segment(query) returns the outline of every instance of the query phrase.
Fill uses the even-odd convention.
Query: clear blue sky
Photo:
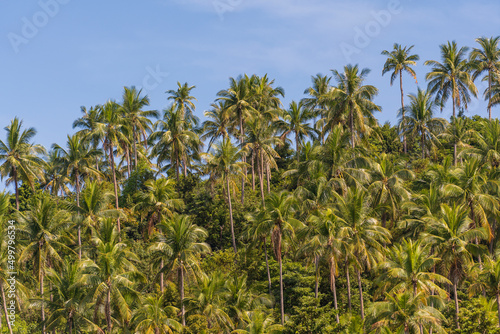
[[[151,108],[161,110],[168,104],[166,90],[175,88],[178,81],[196,85],[197,113],[200,117],[214,99],[218,91],[227,87],[229,77],[245,73],[262,75],[266,73],[286,90],[285,104],[304,97],[303,92],[311,83],[311,76],[318,73],[331,74],[330,69],[342,69],[348,62],[372,69],[366,83],[377,85],[380,91],[376,101],[383,109],[376,116],[382,122],[389,121],[394,124],[399,101],[399,87],[389,85],[389,75],[382,77],[381,72],[385,58],[379,54],[384,49],[390,50],[395,42],[405,45],[415,45],[414,50],[422,58],[416,69],[420,86],[425,87],[425,74],[429,69],[422,64],[427,59],[439,59],[439,45],[454,39],[460,45],[475,46],[474,38],[500,35],[500,3],[496,0],[484,1],[348,0],[344,1],[320,0],[146,0],[142,1],[0,0],[0,138],[5,139],[4,128],[15,115],[24,120],[24,125],[36,127],[38,133],[34,140],[49,148],[54,141],[64,146],[67,134],[73,133],[72,123],[80,114],[80,106],[88,107],[113,99],[119,100],[124,86],[144,87],[152,102]],[[472,103],[469,112],[487,116],[485,103]],[[417,85],[408,76],[404,82],[406,93],[415,92]],[[449,105],[443,112],[443,117],[450,117]]]

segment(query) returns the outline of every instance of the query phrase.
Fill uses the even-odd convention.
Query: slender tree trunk
[[[356,268],[357,277],[358,283],[359,293],[361,313],[361,319],[364,320],[364,307],[363,294],[362,285],[361,276],[359,268]]]
[[[260,190],[262,199],[263,207],[265,204],[264,190],[263,177],[263,170],[262,155],[259,151],[258,155],[258,159],[257,163],[258,167],[258,172],[259,178]]]
[[[246,167],[244,167],[244,175],[242,175],[241,186],[241,204],[244,204],[245,184],[246,180],[246,173],[247,175]],[[243,147],[244,139],[244,134],[243,117],[240,111],[239,123],[240,121],[240,141],[241,147]],[[242,160],[245,164],[246,162],[246,156],[244,155],[242,156]]]
[[[72,334],[72,328],[73,330],[72,326],[73,327],[72,320],[71,316],[69,319],[68,317],[68,322],[69,334]]]
[[[187,159],[185,155],[184,156],[182,160],[183,160],[183,176],[186,177],[187,177]]]
[[[109,154],[111,165],[113,177],[114,190],[115,198],[115,205],[117,210],[119,209],[118,192],[118,187],[116,178],[116,174],[114,160],[113,150],[113,146],[111,143],[109,146]],[[119,241],[121,241],[120,232],[121,232],[120,219],[118,216],[117,222],[117,226],[119,237]]]
[[[296,153],[297,163],[300,163],[299,145],[298,137],[299,137],[298,131],[295,131],[296,148]]]
[[[352,310],[351,295],[350,278],[349,267],[349,263],[348,258],[346,255],[345,266],[346,264],[346,269],[347,293],[348,303],[348,307],[350,311]]]
[[[112,332],[111,310],[111,305],[110,301],[111,297],[111,285],[108,285],[108,289],[106,299],[106,316],[107,328],[107,332],[110,333]]]
[[[453,91],[452,97],[453,99],[453,117],[455,120],[455,108],[456,110],[455,101],[455,90],[454,90]],[[455,141],[454,143],[454,154],[455,156],[454,163],[456,166],[456,155],[457,145]],[[454,86],[453,88],[454,89]]]
[[[330,287],[333,295],[334,307],[334,308],[336,312],[336,322],[339,323],[339,318],[337,300],[336,286],[335,269],[335,263],[332,259],[330,262]]]
[[[237,249],[236,245],[234,229],[233,216],[232,206],[231,199],[231,195],[229,177],[228,172],[226,172],[226,176],[227,196],[229,208],[230,222],[230,223],[232,242],[234,253],[237,254]]]
[[[255,159],[255,155],[256,154],[252,153],[251,162],[252,180],[252,191],[255,191]]]
[[[180,288],[181,308],[181,313],[182,325],[184,326],[186,325],[185,318],[184,298],[184,279],[183,262],[184,261],[180,260],[180,265],[179,269],[180,277]]]
[[[354,125],[353,112],[351,107],[349,114],[349,120],[351,135],[351,147],[354,148],[355,146],[355,140],[354,129]]]
[[[267,186],[267,192],[269,195],[270,191],[270,176],[271,172],[269,163],[267,161],[266,166],[266,170]]]
[[[9,320],[7,307],[6,302],[5,294],[3,286],[3,282],[0,282],[0,290],[3,302],[3,307],[6,319],[6,321],[9,331],[10,334],[13,334],[12,328]],[[0,318],[1,320],[1,316]],[[498,298],[497,299],[498,301]]]
[[[498,314],[499,328],[500,326],[500,295],[498,291],[496,294],[497,309],[498,313]]]
[[[180,173],[179,167],[180,163],[179,158],[177,153],[176,158],[176,177],[177,183],[179,183]]]
[[[425,159],[425,136],[423,132],[422,131],[421,140],[421,144],[422,148],[421,146],[422,152],[422,159]]]
[[[160,274],[160,290],[163,295],[164,292],[164,274],[162,271]],[[161,269],[159,270],[162,270],[164,266],[164,261],[162,258],[160,265]]]
[[[279,251],[279,256],[278,261],[279,259],[280,280],[280,296],[281,316],[281,324],[283,327],[284,323],[284,300],[283,283],[282,264],[281,248]],[[280,237],[281,239],[281,234]]]
[[[457,329],[460,329],[459,320],[459,308],[457,290],[457,280],[455,277],[453,285],[454,296],[455,308],[455,322]]]
[[[19,210],[19,195],[18,184],[17,171],[15,167],[14,168],[13,173],[15,188],[16,206],[16,210],[20,211]]]
[[[80,198],[79,200],[80,194],[80,189],[79,174],[77,171],[76,176],[76,196],[77,206],[79,209],[80,205]],[[78,236],[78,256],[79,260],[81,260],[82,254],[82,249],[81,251],[82,246],[81,237],[81,227],[79,223],[78,228],[77,234]]]
[[[42,327],[42,334],[45,334],[45,313],[44,304],[42,301],[41,306],[41,319],[43,324]],[[40,283],[39,287],[40,289],[40,293],[41,299],[43,299],[44,289],[44,276],[42,272],[40,272]]]
[[[264,238],[264,250],[265,256],[266,266],[268,281],[269,294],[271,294],[271,288],[272,290],[271,281],[271,277],[269,265],[268,259],[267,246],[267,242],[265,236]]]
[[[492,81],[491,70],[489,70],[488,75],[488,95],[488,105],[489,121],[491,121],[491,87]],[[499,315],[500,317],[500,314]]]
[[[315,257],[315,296],[316,300],[318,298],[319,282],[319,257],[317,254]]]
[[[400,83],[401,99],[402,115],[403,129],[405,129],[405,119],[404,100],[403,86],[402,75],[402,70],[400,70]],[[404,133],[403,136],[403,150],[406,155],[407,152],[407,146],[406,137]]]
[[[136,131],[135,126],[132,126],[133,130],[133,141],[134,159],[134,169],[138,168],[137,167],[138,161],[138,157],[136,143]]]

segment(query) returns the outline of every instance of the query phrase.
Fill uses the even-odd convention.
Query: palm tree
[[[165,245],[171,249],[171,257],[169,262],[160,270],[167,274],[177,269],[179,284],[179,290],[181,301],[181,313],[182,325],[185,326],[184,287],[184,276],[187,270],[191,270],[197,267],[198,255],[210,251],[209,245],[201,241],[207,237],[207,233],[204,229],[193,224],[189,216],[174,214],[172,218],[162,221],[158,226],[159,230],[163,233]]]
[[[210,138],[208,145],[208,150],[210,149],[215,140],[221,137],[226,138],[229,136],[228,131],[229,121],[230,121],[228,112],[224,102],[223,101],[219,101],[216,103],[211,104],[212,110],[206,111],[204,114],[205,118],[209,118],[202,124],[203,131],[203,135],[199,139],[204,140]]]
[[[472,129],[469,128],[470,124],[467,118],[460,117],[456,118],[452,116],[450,126],[440,136],[445,139],[452,143],[453,143],[454,147],[462,148],[471,147],[465,143],[476,137],[476,132]],[[457,166],[457,156],[461,154],[454,150],[454,165]]]
[[[20,263],[25,263],[29,261],[39,282],[39,292],[42,299],[44,295],[44,279],[47,268],[56,267],[63,262],[61,250],[68,254],[75,253],[66,245],[72,243],[64,233],[69,227],[71,223],[67,213],[57,208],[56,205],[48,195],[45,195],[30,204],[27,212],[17,212],[17,221],[20,223],[19,234],[25,237],[29,242],[22,251],[19,257]],[[44,303],[41,304],[42,333],[45,333],[45,316]]]
[[[487,72],[488,84],[488,88],[485,92],[485,99],[488,99],[488,107],[489,119],[491,122],[492,92],[492,85],[495,74],[497,77],[500,72],[500,49],[499,45],[500,41],[500,36],[488,38],[485,37],[477,38],[476,41],[480,46],[480,48],[473,48],[470,55],[470,59],[474,70],[472,78],[474,80],[485,72]]]
[[[227,138],[217,145],[215,145],[213,154],[209,153],[206,157],[208,165],[212,167],[214,172],[222,177],[222,180],[225,180],[227,201],[229,208],[230,224],[233,249],[236,255],[237,251],[234,229],[232,204],[231,195],[231,181],[232,175],[242,175],[244,162],[239,161],[242,156],[242,151],[232,144],[230,138]]]
[[[324,133],[323,128],[318,129],[324,121],[325,113],[325,108],[329,101],[328,94],[331,88],[329,84],[332,77],[323,76],[320,74],[316,74],[318,75],[312,77],[312,81],[313,85],[305,90],[303,94],[307,94],[311,97],[305,98],[300,102],[303,102],[304,106],[310,109],[312,113],[314,118],[318,115],[320,116],[320,120],[318,122],[314,121],[314,129],[319,133],[320,137],[320,142],[324,144]]]
[[[118,231],[111,218],[101,220],[99,228],[94,231],[94,236],[91,242],[95,245],[97,252],[97,261],[88,263],[82,279],[83,283],[91,286],[92,290],[93,300],[97,304],[104,300],[105,309],[106,327],[107,333],[112,333],[112,309],[114,305],[121,317],[130,321],[131,317],[131,311],[127,302],[131,297],[137,299],[139,294],[132,289],[135,282],[140,282],[143,278],[134,265],[132,261],[138,261],[137,256],[128,248],[126,244],[120,241]]]
[[[479,274],[476,280],[471,284],[470,289],[470,293],[486,292],[495,297],[496,302],[497,306],[499,327],[500,327],[500,259],[489,256],[485,258],[483,263],[477,264],[476,269],[479,269]]]
[[[293,196],[283,191],[279,193],[271,193],[266,199],[265,211],[267,212],[267,222],[269,226],[272,226],[271,239],[273,245],[274,253],[279,265],[280,275],[280,294],[281,316],[281,325],[284,325],[284,303],[283,282],[282,259],[282,245],[283,237],[291,239],[295,235],[295,230],[303,225],[301,222],[293,218],[294,212],[293,204],[294,200]]]
[[[182,326],[175,320],[168,315],[177,311],[177,309],[171,306],[164,306],[165,301],[163,296],[152,295],[148,295],[143,300],[140,307],[135,312],[133,321],[137,323],[136,330],[137,332],[149,334],[173,334],[175,329],[176,332],[182,332]]]
[[[364,267],[371,268],[381,256],[382,246],[383,243],[388,243],[390,239],[390,232],[379,224],[374,215],[371,203],[372,200],[364,189],[350,188],[345,197],[339,195],[334,193],[337,200],[337,204],[335,208],[335,214],[341,225],[339,233],[344,239],[347,245],[346,250],[349,253],[345,257],[350,258],[354,261],[358,282],[361,312],[361,318],[364,319],[364,306],[361,276],[361,272]]]
[[[382,71],[382,75],[392,71],[390,81],[391,87],[399,74],[401,97],[401,110],[403,111],[402,118],[404,118],[404,104],[403,81],[402,79],[403,71],[408,73],[414,78],[416,83],[418,84],[415,71],[410,67],[416,65],[416,61],[420,59],[418,55],[410,53],[414,46],[406,47],[408,46],[403,47],[395,42],[392,52],[385,50],[381,54],[388,57],[385,63]],[[403,143],[404,153],[407,153],[406,137],[403,135]]]
[[[480,158],[482,165],[487,163],[494,169],[500,167],[500,121],[497,119],[492,119],[494,120],[481,122],[481,127],[482,129],[481,134],[475,137],[475,145],[466,149],[461,153],[464,155],[470,155]]]
[[[170,168],[175,168],[176,178],[179,182],[180,168],[183,163],[183,174],[187,177],[187,167],[189,163],[190,152],[192,156],[197,154],[201,143],[197,134],[186,126],[186,122],[182,115],[181,109],[176,110],[174,105],[169,108],[164,110],[164,115],[163,120],[158,120],[154,126],[155,132],[152,133],[149,139],[152,143],[156,142],[152,150],[151,155],[156,156],[159,164],[165,161],[170,161]]]
[[[137,168],[138,161],[137,142],[140,142],[141,134],[145,141],[147,132],[151,130],[152,123],[150,117],[158,118],[158,112],[154,110],[143,111],[143,108],[149,105],[150,101],[148,96],[140,97],[142,90],[137,91],[137,89],[133,86],[131,87],[124,87],[123,100],[121,107],[128,124],[132,129],[132,142],[134,153],[134,167]]]
[[[296,154],[297,162],[300,162],[300,143],[307,137],[315,138],[314,137],[315,130],[307,123],[313,116],[312,112],[306,108],[303,102],[301,101],[297,104],[294,100],[290,104],[289,109],[284,111],[283,116],[283,120],[278,123],[278,127],[283,129],[282,138],[286,138],[292,132],[295,136],[296,150]]]
[[[192,90],[197,86],[188,86],[187,82],[182,85],[180,82],[177,82],[178,87],[177,90],[169,90],[165,92],[170,95],[167,100],[173,100],[175,105],[180,112],[180,116],[183,121],[185,120],[188,128],[191,128],[191,124],[193,121],[196,126],[197,120],[194,115],[195,107],[193,101],[196,101],[196,98],[190,95]]]
[[[351,135],[351,147],[354,148],[357,142],[356,137],[362,137],[359,135],[369,135],[371,127],[376,126],[376,120],[371,112],[376,111],[380,111],[380,107],[375,104],[372,100],[378,93],[378,89],[371,85],[362,85],[370,70],[366,68],[359,71],[358,65],[348,65],[344,67],[344,72],[341,73],[336,70],[332,70],[335,78],[338,84],[332,91],[333,97],[337,104],[337,110],[341,113],[343,121],[348,123],[349,128]]]
[[[460,330],[459,319],[459,309],[457,289],[459,283],[463,277],[467,266],[473,262],[472,257],[472,253],[478,253],[479,247],[471,242],[477,239],[486,239],[488,235],[486,231],[482,228],[470,228],[471,223],[467,206],[453,204],[451,207],[446,204],[441,204],[441,217],[426,216],[424,220],[428,226],[428,230],[422,239],[431,245],[440,256],[441,260],[438,264],[438,268],[452,281],[455,304],[455,325]]]
[[[102,153],[95,149],[91,149],[88,145],[81,141],[81,139],[78,135],[68,136],[67,147],[67,151],[55,143],[53,146],[53,150],[60,153],[60,159],[64,167],[65,173],[75,184],[76,197],[76,201],[78,208],[80,205],[80,183],[83,178],[98,174],[100,173],[92,167],[93,161]],[[81,226],[78,224],[78,249],[79,258],[81,261]]]
[[[244,313],[244,319],[246,324],[244,329],[238,329],[231,332],[233,334],[275,334],[282,333],[283,329],[284,329],[282,325],[276,324],[275,325],[273,317],[269,314],[267,314],[263,311],[258,309],[253,311],[248,311]]]
[[[47,154],[45,165],[45,171],[44,175],[45,183],[44,190],[50,188],[50,194],[57,196],[60,192],[62,196],[63,192],[67,194],[71,192],[70,191],[66,184],[70,183],[70,181],[66,175],[63,164],[60,157],[60,152],[54,150],[50,150]]]
[[[16,200],[16,209],[19,210],[19,197],[18,182],[21,180],[26,182],[33,188],[36,179],[42,177],[41,169],[45,162],[38,156],[45,153],[45,149],[41,145],[29,143],[36,134],[36,130],[33,128],[26,129],[21,132],[23,122],[16,117],[12,120],[10,125],[4,128],[7,132],[7,137],[5,142],[0,140],[0,161],[4,161],[0,167],[0,172],[1,178],[8,177],[6,185],[14,183]]]
[[[175,190],[173,179],[162,179],[164,178],[156,180],[149,180],[144,183],[145,191],[141,192],[137,195],[139,202],[136,206],[141,209],[144,209],[148,214],[148,236],[151,235],[154,226],[160,222],[165,217],[171,217],[174,211],[183,208],[184,204],[181,198],[180,200]]]
[[[422,91],[419,87],[417,94],[409,94],[410,105],[405,107],[406,115],[402,118],[399,125],[407,136],[415,139],[420,138],[422,153],[422,159],[425,159],[425,150],[426,142],[429,142],[432,146],[437,140],[437,134],[445,129],[447,122],[441,118],[435,118],[434,115],[436,104],[431,98],[431,91]],[[402,113],[399,114],[402,117]]]

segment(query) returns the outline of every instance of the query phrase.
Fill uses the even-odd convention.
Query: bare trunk
[[[187,159],[185,155],[183,158],[183,176],[186,177],[187,177]]]
[[[106,299],[106,316],[107,328],[107,332],[110,333],[112,332],[111,311],[111,305],[110,301],[111,297],[111,287],[109,284]]]
[[[19,210],[19,193],[18,186],[17,171],[15,167],[13,173],[15,188],[16,206],[16,210],[20,211]]]
[[[455,87],[453,87],[453,92],[452,96],[453,100],[453,117],[455,120],[455,113],[456,115],[455,110],[456,109],[455,102]],[[455,156],[454,163],[456,166],[456,150],[457,146],[455,141],[454,143],[454,154]]]
[[[246,173],[247,175],[246,167],[244,167],[244,175],[242,175],[241,186],[241,204],[244,204],[244,195],[245,191]],[[244,139],[244,133],[243,118],[240,112],[240,120],[239,118],[240,124],[240,141],[241,147],[243,147]],[[245,164],[246,162],[246,156],[243,155],[242,158],[242,160]]]
[[[118,187],[116,178],[116,174],[114,161],[113,148],[113,147],[110,143],[109,148],[109,155],[112,169],[113,179],[114,188],[115,200],[115,205],[117,210],[119,209],[118,192]],[[121,241],[120,232],[121,232],[120,219],[119,217],[117,220],[117,227],[119,236],[119,240]]]
[[[134,169],[138,168],[137,167],[138,161],[138,157],[136,143],[136,133],[135,126],[133,126],[133,141],[134,159]]]
[[[266,266],[268,281],[269,294],[271,294],[271,287],[272,289],[271,282],[271,278],[269,264],[268,260],[267,247],[267,242],[265,236],[264,238],[264,250],[265,256]]]
[[[251,162],[252,181],[252,191],[255,191],[255,159],[255,154],[252,153]]]
[[[0,290],[3,302],[3,306],[6,319],[6,321],[9,331],[10,334],[13,334],[12,328],[9,320],[7,307],[6,302],[5,294],[3,286],[3,282],[0,282]],[[497,299],[498,301],[498,298]]]
[[[160,274],[160,290],[163,295],[164,292],[164,274],[162,271]],[[162,270],[164,266],[164,261],[162,258],[160,265],[160,270]]]
[[[489,70],[488,75],[488,87],[489,87],[488,105],[489,121],[491,121],[491,85],[492,81],[491,70]]]
[[[339,323],[339,318],[337,300],[336,286],[335,269],[335,263],[332,259],[330,262],[330,287],[333,295],[334,307],[334,308],[336,312],[336,322]]]
[[[453,285],[454,296],[455,308],[455,322],[457,329],[460,329],[459,320],[459,308],[457,290],[457,280],[455,277]]]
[[[403,129],[405,129],[405,121],[404,102],[403,86],[402,75],[402,70],[400,70],[400,84],[401,96],[402,120],[403,124]],[[407,146],[406,137],[403,133],[403,150],[406,155],[407,152]]]
[[[182,325],[184,326],[186,325],[185,318],[184,298],[184,275],[183,266],[183,262],[181,259],[180,264],[179,270],[180,274],[180,288],[181,308],[181,313]]]
[[[361,319],[364,320],[364,307],[363,294],[361,277],[359,268],[356,268],[357,277],[358,283],[359,292],[360,304]]]
[[[346,266],[346,274],[347,288],[348,306],[348,307],[351,312],[352,307],[351,298],[351,292],[350,281],[349,264],[347,256],[346,258],[345,264]]]
[[[318,298],[319,280],[319,256],[316,255],[315,258],[315,296],[316,300]]]
[[[227,196],[229,208],[230,223],[232,242],[234,253],[237,254],[237,249],[236,245],[234,229],[233,216],[232,206],[231,199],[231,195],[229,177],[228,173],[226,173]]]
[[[349,119],[351,135],[351,147],[354,148],[355,146],[355,142],[354,127],[354,123],[352,107],[351,107],[349,115]]]
[[[279,263],[280,277],[280,292],[281,320],[281,324],[283,327],[284,323],[284,300],[283,283],[282,264],[281,251],[280,249],[279,255],[280,255],[278,259]]]
[[[263,169],[262,156],[259,151],[258,155],[258,159],[257,163],[258,167],[258,172],[259,178],[260,190],[262,199],[263,207],[265,204],[264,190],[263,177]]]
[[[422,152],[422,159],[425,159],[425,136],[423,132],[422,131],[421,138],[421,144],[422,148],[421,146]]]
[[[44,304],[42,301],[41,306],[41,312],[42,328],[42,334],[45,334],[45,313]],[[42,272],[40,272],[40,286],[39,284],[40,289],[40,293],[41,299],[43,299],[44,289],[44,276]]]
[[[497,308],[498,314],[499,328],[500,326],[500,296],[498,292],[497,291],[496,296]]]
[[[267,193],[270,193],[270,173],[271,175],[270,167],[269,163],[266,163],[266,170],[267,186]]]
[[[76,196],[77,206],[79,209],[80,205],[80,199],[79,201],[80,193],[80,189],[79,174],[77,171],[76,176]],[[81,227],[79,223],[78,228],[77,234],[78,236],[78,256],[79,260],[81,260],[82,254],[82,249],[81,251],[82,246],[81,239]]]
[[[298,131],[295,131],[296,148],[296,153],[297,163],[301,162],[300,161],[299,146],[298,136],[299,137]]]

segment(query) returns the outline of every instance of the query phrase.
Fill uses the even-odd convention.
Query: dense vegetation
[[[500,122],[491,115],[500,100],[500,37],[479,39],[471,52],[450,42],[441,46],[442,60],[429,60],[428,87],[407,95],[402,86],[404,75],[416,76],[413,67],[420,58],[409,48],[395,44],[393,50],[382,52],[387,60],[381,74],[390,73],[390,83],[399,81],[401,106],[397,125],[379,125],[373,113],[382,109],[375,101],[378,89],[364,82],[369,71],[350,64],[329,76],[315,75],[303,99],[283,108],[284,90],[267,77],[246,76],[230,79],[229,88],[220,91],[202,123],[195,115],[193,88],[186,83],[166,92],[171,103],[162,113],[148,110],[149,99],[133,87],[125,87],[122,102],[111,101],[85,109],[73,125],[77,132],[69,136],[66,143],[47,149],[34,143],[36,132],[16,117],[5,129],[7,138],[0,142],[0,173],[14,193],[0,192],[0,284],[3,333],[464,333],[497,333],[500,322],[500,168]],[[17,318],[14,328],[6,323],[9,282],[8,220],[16,221]],[[479,94],[488,102],[488,119],[464,116],[469,102]],[[449,121],[439,117],[439,111],[451,107],[454,114]],[[476,92],[475,80],[487,80],[488,90]]]

